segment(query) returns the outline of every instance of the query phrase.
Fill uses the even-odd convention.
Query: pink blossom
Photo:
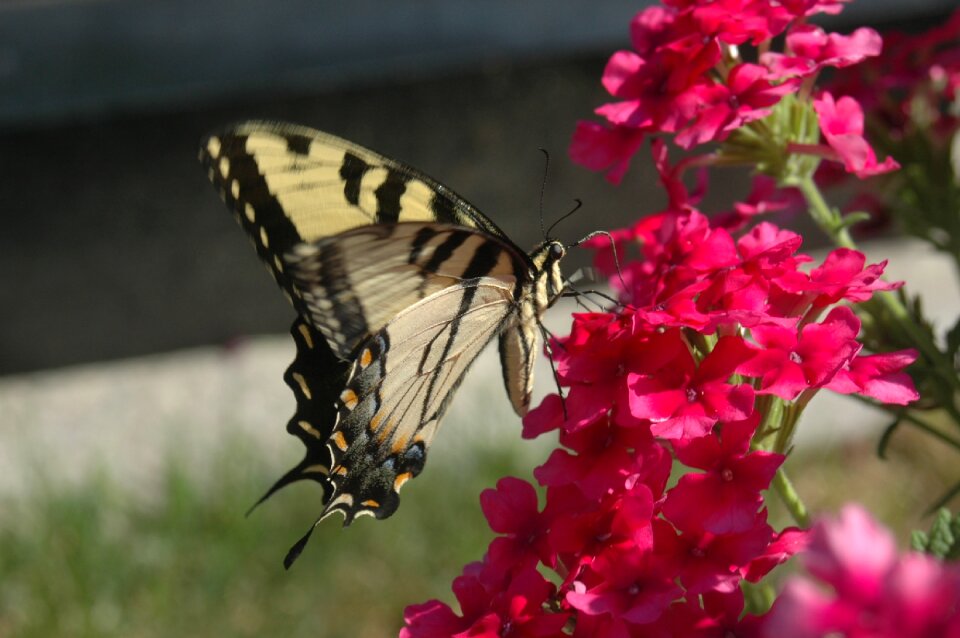
[[[802,197],[795,188],[779,188],[776,180],[766,175],[758,174],[753,177],[751,190],[746,199],[742,201],[735,202],[731,211],[713,216],[713,225],[732,232],[738,230],[758,216],[774,212],[794,209],[799,210],[802,203]]]
[[[670,566],[661,562],[650,552],[627,545],[609,548],[595,559],[582,579],[575,582],[573,590],[567,593],[566,600],[574,608],[587,615],[607,615],[615,622],[627,625],[643,625],[658,620],[673,600],[680,597],[681,589],[673,583],[673,571]]]
[[[661,533],[656,536],[657,553],[671,555],[677,566],[679,577],[688,594],[699,594],[712,591],[728,593],[739,589],[741,577],[740,568],[762,553],[771,541],[773,530],[766,522],[766,512],[762,511],[755,519],[754,524],[743,531],[721,534],[716,534],[700,530],[692,530],[678,535],[667,527],[658,528]]]
[[[800,24],[791,29],[787,36],[787,45],[794,55],[811,60],[817,70],[825,66],[844,67],[859,63],[867,58],[879,55],[882,47],[882,38],[875,30],[868,28],[859,28],[849,35],[833,33],[828,34],[819,26],[808,24]]]
[[[645,136],[643,130],[622,126],[607,127],[594,122],[580,121],[577,125],[568,152],[572,161],[595,171],[605,171],[607,180],[614,184],[619,184],[627,170],[631,159],[642,144]]]
[[[803,390],[819,388],[829,382],[840,368],[857,354],[861,346],[855,339],[860,327],[860,322],[848,307],[837,307],[832,310],[823,322],[803,326],[798,334],[796,330],[777,326],[755,326],[750,333],[760,347],[755,357],[738,367],[738,373],[761,378],[761,386],[757,393],[774,394],[786,400],[794,400]]]
[[[804,577],[791,577],[769,613],[763,620],[763,636],[781,638],[812,638],[827,635],[880,638],[960,637],[960,570],[954,565],[943,565],[931,557],[914,553],[898,556],[892,535],[874,521],[866,511],[857,505],[847,505],[836,518],[819,521],[811,531],[809,547],[799,556],[812,577],[828,587],[823,587]]]
[[[705,470],[701,473],[691,472],[681,477],[675,487],[668,492],[663,508],[664,515],[681,531],[699,531],[721,534],[744,532],[756,524],[758,512],[762,504],[761,491],[767,489],[777,469],[784,460],[783,455],[760,451],[749,452],[750,441],[757,426],[757,418],[739,422],[723,423],[718,433],[695,439],[674,441],[673,445],[679,460],[689,467]]]
[[[813,308],[823,308],[843,299],[857,303],[865,301],[872,297],[873,292],[894,290],[902,287],[903,282],[885,282],[881,278],[887,264],[886,260],[877,264],[873,264],[865,267],[866,259],[862,252],[846,248],[839,248],[832,251],[824,261],[823,265],[812,270],[810,274],[810,288],[819,294],[812,304]]]
[[[649,419],[653,424],[650,429],[654,435],[670,439],[704,436],[718,420],[735,421],[746,419],[753,411],[754,391],[746,384],[733,385],[727,382],[736,368],[752,356],[752,351],[740,337],[722,337],[708,356],[697,366],[688,350],[684,347],[678,331],[671,331],[663,335],[674,335],[677,356],[665,362],[662,367],[646,369],[643,374],[633,374],[627,379],[632,391],[630,395],[630,413],[638,419]]]
[[[750,122],[767,116],[770,112],[769,108],[777,103],[784,95],[795,91],[800,79],[787,79],[775,84],[776,77],[769,73],[767,69],[758,65],[742,63],[730,70],[725,83],[693,88],[701,104],[694,121],[689,127],[677,134],[675,141],[682,149],[712,141],[725,139],[729,132]]]
[[[860,394],[888,404],[905,405],[917,400],[919,397],[911,377],[903,370],[915,361],[918,355],[917,351],[910,349],[896,352],[858,356],[839,369],[835,377],[824,387],[840,394]]]
[[[544,609],[544,604],[554,592],[554,587],[532,568],[522,570],[512,577],[502,590],[490,590],[483,585],[478,577],[482,567],[478,562],[466,567],[463,574],[454,581],[453,589],[461,606],[462,616],[457,616],[446,604],[435,600],[419,605],[407,606],[404,615],[406,626],[400,631],[400,638],[499,638],[507,636],[519,638],[537,638],[558,637],[569,615],[564,613],[553,613]]]
[[[728,44],[741,44],[748,42],[755,45],[779,35],[796,16],[781,4],[766,1],[748,0],[719,0],[715,2],[697,3],[692,12],[693,18],[702,33],[715,36],[721,41]]]
[[[499,479],[495,490],[488,489],[481,493],[480,500],[484,514],[492,530],[504,535],[493,540],[488,550],[488,561],[496,565],[496,571],[505,572],[527,565],[535,566],[538,561],[548,566],[554,566],[554,556],[547,541],[547,532],[550,522],[549,516],[539,512],[537,495],[533,486],[523,480],[511,477]]]
[[[813,103],[819,118],[821,130],[828,144],[844,164],[846,170],[862,178],[896,170],[900,166],[892,157],[888,157],[882,162],[878,162],[875,153],[863,136],[864,126],[863,112],[859,104],[851,97],[841,97],[837,102],[829,92],[824,92]]]

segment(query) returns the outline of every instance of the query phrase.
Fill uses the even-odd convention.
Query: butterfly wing
[[[399,490],[405,482],[421,473],[431,441],[456,387],[477,355],[515,314],[514,282],[506,278],[481,277],[460,282],[431,295],[402,311],[364,344],[353,363],[345,386],[337,402],[338,421],[327,443],[330,497],[315,524],[336,510],[343,514],[345,525],[361,514],[384,518],[393,514],[399,503]],[[291,549],[284,563],[289,566],[304,547],[314,527]]]
[[[272,272],[298,311],[303,311],[296,290],[285,273],[282,255],[297,243],[309,243],[361,226],[411,221],[444,223],[483,231],[510,246],[525,260],[525,256],[496,225],[460,196],[420,171],[340,138],[306,127],[280,122],[251,121],[237,124],[207,137],[201,144],[200,157],[209,177],[254,243],[260,257]]]

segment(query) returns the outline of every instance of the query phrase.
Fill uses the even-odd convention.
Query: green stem
[[[794,520],[800,527],[807,528],[810,524],[810,517],[807,509],[783,468],[781,467],[777,472],[773,480],[772,485]]]
[[[840,217],[827,203],[812,177],[808,174],[789,181],[801,190],[808,204],[811,216],[821,229],[829,235],[837,246],[853,249],[857,246],[850,236]]]

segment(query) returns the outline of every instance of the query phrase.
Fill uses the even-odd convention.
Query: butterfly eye
[[[551,256],[555,259],[561,259],[565,254],[565,249],[563,245],[559,243],[554,243],[550,245],[550,250]]]

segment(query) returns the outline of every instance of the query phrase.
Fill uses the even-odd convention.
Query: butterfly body
[[[487,343],[498,337],[505,384],[514,410],[522,416],[529,408],[534,362],[539,349],[539,319],[564,289],[559,264],[566,251],[562,243],[546,240],[528,254],[517,248],[495,224],[449,189],[420,172],[354,144],[311,129],[283,123],[244,122],[205,139],[200,155],[210,177],[298,313],[292,331],[298,355],[284,377],[297,399],[297,411],[287,426],[308,448],[304,460],[277,481],[264,497],[295,480],[310,478],[324,485],[324,506],[318,521],[337,510],[349,524],[356,516],[388,517],[398,508],[400,487],[423,470],[427,450],[450,400],[471,363]],[[309,538],[309,532],[288,554],[288,565]]]

